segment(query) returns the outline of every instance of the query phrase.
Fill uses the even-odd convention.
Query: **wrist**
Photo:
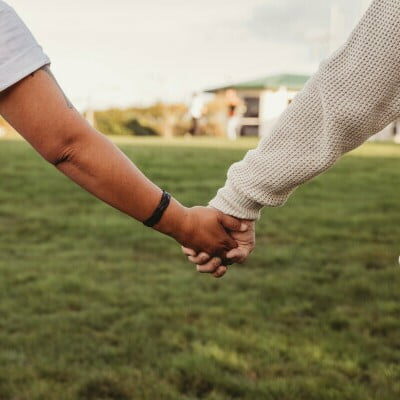
[[[161,219],[153,228],[158,231],[172,237],[179,241],[183,234],[184,236],[186,230],[188,213],[188,209],[181,204],[176,200],[172,198],[170,203],[168,207],[165,211]]]
[[[241,193],[228,181],[224,187],[219,190],[216,196],[210,201],[209,206],[210,206],[226,214],[242,220],[258,220],[260,217],[260,213],[263,205],[250,198],[245,196]]]

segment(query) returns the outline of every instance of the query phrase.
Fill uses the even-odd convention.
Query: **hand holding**
[[[219,257],[217,256],[212,257],[204,251],[199,253],[190,248],[183,247],[182,249],[185,255],[187,255],[189,261],[197,266],[197,271],[203,273],[208,273],[213,274],[214,277],[219,278],[223,276],[227,271],[227,265],[235,263],[243,263],[254,249],[255,245],[255,221],[249,220],[242,220],[242,225],[246,226],[246,230],[236,231],[231,231],[230,234],[232,238],[236,241],[237,247],[228,252],[224,261]]]
[[[226,215],[215,209],[207,207],[195,207],[187,209],[185,220],[182,223],[181,229],[176,238],[184,247],[191,248],[197,253],[202,252],[215,255],[219,257],[224,258],[230,251],[238,246],[237,242],[228,234],[228,231],[242,231],[247,229],[246,225],[236,218]]]

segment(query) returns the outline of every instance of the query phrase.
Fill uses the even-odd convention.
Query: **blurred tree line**
[[[148,107],[134,107],[123,109],[116,108],[100,111],[95,111],[94,115],[96,128],[102,132],[109,135],[161,136],[168,138],[183,136],[189,132],[191,125],[191,119],[187,105],[179,103],[174,104],[157,103]],[[226,123],[226,105],[223,97],[217,97],[205,105],[198,132],[202,136],[224,136]]]
[[[190,122],[187,118],[187,107],[182,104],[168,104],[158,103],[148,107],[135,107],[124,109],[110,109],[102,111],[96,111],[94,116],[97,129],[106,134],[113,135],[126,135],[149,136],[156,135],[170,137],[183,135],[187,132]]]

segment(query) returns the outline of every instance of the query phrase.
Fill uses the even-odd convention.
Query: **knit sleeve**
[[[400,115],[400,0],[374,0],[364,16],[345,44],[328,59],[321,64],[319,70],[308,82],[292,103],[282,115],[270,135],[262,140],[257,148],[248,152],[243,160],[231,166],[225,186],[221,189],[209,204],[225,213],[241,218],[257,219],[263,206],[281,206],[298,186],[328,169],[345,153],[359,146],[372,135],[381,130]]]

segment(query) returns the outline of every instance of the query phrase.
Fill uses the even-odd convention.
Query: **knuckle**
[[[211,260],[211,266],[215,269],[219,267],[221,263],[220,259],[219,258],[215,258]]]
[[[208,266],[207,271],[209,273],[214,273],[216,272],[218,267],[215,267],[215,266],[211,264],[211,265]]]
[[[212,273],[215,272],[216,268],[213,264],[212,262],[211,262],[207,264],[205,268],[206,269],[208,273]]]
[[[199,257],[199,262],[203,263],[206,262],[207,262],[208,258],[208,256],[209,255],[203,254]]]

